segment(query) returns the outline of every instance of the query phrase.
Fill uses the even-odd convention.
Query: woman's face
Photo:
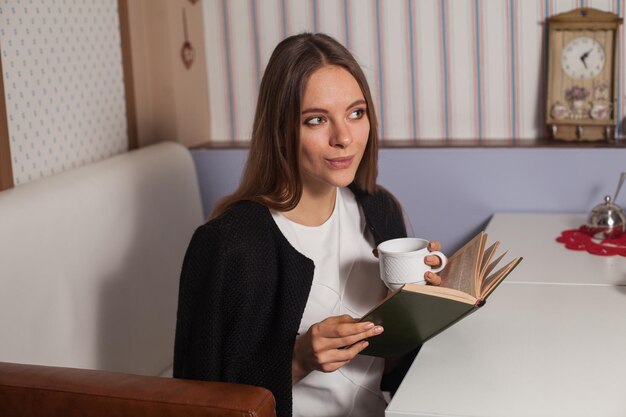
[[[313,72],[309,79],[303,96],[301,114],[299,159],[304,191],[314,193],[326,191],[331,188],[348,186],[353,180],[367,144],[370,128],[365,99],[355,78],[346,70],[337,66],[325,66]]]

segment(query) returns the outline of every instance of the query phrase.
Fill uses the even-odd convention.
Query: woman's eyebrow
[[[360,105],[366,105],[366,101],[363,99],[358,99],[356,100],[348,106],[347,105],[347,109],[350,108]]]
[[[321,113],[326,114],[329,112],[325,109],[321,108],[309,108],[305,109],[301,112],[302,114],[313,113]],[[363,105],[366,104],[365,100],[363,99],[357,99],[346,107],[346,109],[348,109],[359,105]]]
[[[328,113],[328,111],[322,108],[307,108],[309,109],[304,109],[302,112],[302,114],[313,113],[324,113],[324,114]]]

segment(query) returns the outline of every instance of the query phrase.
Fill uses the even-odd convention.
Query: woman
[[[379,388],[385,362],[378,358],[357,355],[368,344],[367,339],[382,333],[383,327],[356,321],[388,292],[378,277],[377,261],[372,252],[380,241],[407,235],[400,208],[390,194],[377,186],[377,125],[372,99],[364,74],[348,50],[324,34],[300,34],[281,41],[272,54],[261,83],[247,165],[239,189],[216,205],[209,222],[196,230],[187,252],[181,276],[174,362],[174,377],[246,383],[270,388],[276,399],[278,416],[304,415],[381,416],[386,405]],[[428,272],[426,280],[435,283],[439,277]],[[439,258],[427,257],[427,263],[438,266]]]

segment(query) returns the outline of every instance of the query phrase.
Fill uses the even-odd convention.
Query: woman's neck
[[[282,213],[285,217],[294,222],[307,226],[318,226],[327,221],[334,211],[336,199],[337,187],[332,187],[323,192],[313,193],[304,188],[300,200],[295,208],[289,211]]]

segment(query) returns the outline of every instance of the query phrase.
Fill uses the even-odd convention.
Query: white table
[[[509,249],[512,256],[524,256],[524,260],[494,293],[483,308],[425,344],[386,411],[386,417],[431,416],[511,417],[516,416],[595,416],[626,416],[626,257],[600,257],[581,252],[570,251],[554,240],[562,230],[579,226],[585,215],[499,214],[494,216],[487,229],[490,239],[502,240],[503,249]]]
[[[510,282],[571,283],[626,285],[626,258],[619,256],[604,257],[591,255],[584,251],[565,250],[564,244],[555,241],[563,230],[576,229],[585,223],[587,215],[577,214],[507,214],[495,214],[487,227],[490,242],[497,240],[501,241],[501,249],[508,250],[512,257],[524,256],[523,262],[505,281]]]

